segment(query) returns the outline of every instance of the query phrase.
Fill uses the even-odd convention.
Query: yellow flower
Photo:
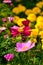
[[[38,25],[36,23],[35,28],[38,28]]]
[[[17,25],[22,26],[23,26],[22,21],[27,20],[25,18],[21,18],[17,21]]]
[[[28,15],[27,19],[31,21],[32,22],[36,21],[36,15],[32,13]]]
[[[43,43],[43,39],[41,39],[42,44]]]
[[[21,4],[20,5],[19,3],[18,8],[20,12],[24,12],[26,9],[26,7]]]
[[[14,16],[14,18],[13,22],[16,23],[17,23],[20,18],[18,17],[20,16]]]
[[[26,15],[28,15],[33,12],[32,11],[31,9],[27,9],[25,12]]]
[[[43,1],[41,1],[37,3],[36,6],[39,6],[37,7],[42,8],[43,6]]]
[[[37,37],[39,31],[37,30],[39,29],[33,29],[32,28],[30,37]]]
[[[27,20],[24,18],[19,18],[18,16],[14,16],[14,18],[13,22],[20,26],[23,26],[22,21]]]
[[[13,8],[12,12],[16,14],[19,14],[20,12],[18,8],[19,7],[14,7],[16,8]]]
[[[34,7],[32,10],[34,14],[37,14],[41,12],[40,8],[38,7]]]
[[[39,14],[42,15],[43,15],[43,11]]]
[[[38,16],[37,18],[37,22],[43,22],[43,16]]]
[[[40,21],[40,25],[39,23],[38,27],[43,30],[43,22],[41,23]]]
[[[17,7],[13,8],[12,12],[16,14],[18,14],[25,11],[26,9],[26,7],[21,4],[20,3]]]
[[[43,30],[43,22],[40,22],[36,24],[35,27],[36,28],[40,29],[38,30]]]
[[[36,38],[30,38],[31,41],[36,43],[37,42]]]
[[[43,31],[41,31],[39,32],[40,38],[43,38]]]
[[[43,30],[43,16],[38,16],[37,18],[37,22],[35,26],[35,27],[41,29],[39,30]]]
[[[36,43],[38,41],[36,39],[32,39],[34,40],[32,41]]]

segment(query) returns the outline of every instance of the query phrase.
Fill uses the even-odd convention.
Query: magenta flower
[[[12,16],[8,17],[9,22],[12,22],[14,18],[15,17],[10,17]]]
[[[6,30],[6,27],[0,27],[0,33],[4,30]]]
[[[9,0],[3,0],[3,3],[11,3],[13,1]]]
[[[31,49],[31,48],[35,47],[35,43],[33,43],[29,40],[28,42],[23,42],[25,43],[18,42],[16,45],[16,51],[19,52],[24,52]]]
[[[2,21],[5,22],[7,21],[7,18],[2,18]]]
[[[22,23],[26,26],[28,26],[30,22],[29,20],[24,20]]]
[[[7,61],[11,61],[14,57],[14,54],[10,54],[12,53],[4,55],[4,57]]]
[[[25,26],[22,33],[24,36],[29,36],[31,33],[30,27],[29,26]]]
[[[11,33],[14,37],[19,35],[21,33],[18,31],[19,27],[18,26],[14,26],[12,27],[11,28]]]

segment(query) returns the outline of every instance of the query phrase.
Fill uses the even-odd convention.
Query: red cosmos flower
[[[30,27],[29,26],[25,26],[23,29],[22,35],[23,34],[25,36],[29,36],[31,34]]]
[[[29,20],[25,20],[21,23],[23,23],[23,25],[28,26],[30,21]]]
[[[11,28],[11,33],[14,37],[19,35],[20,33],[18,30],[19,27],[18,26],[14,26],[12,27]]]

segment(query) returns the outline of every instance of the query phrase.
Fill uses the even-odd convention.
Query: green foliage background
[[[16,38],[15,37],[15,41],[14,39],[15,43],[12,43],[11,39],[13,39],[11,37],[7,39],[4,39],[3,35],[7,33],[8,29],[7,31],[3,31],[0,35],[0,65],[8,65],[6,64],[15,65],[43,65],[43,49],[42,51],[41,46],[38,40],[38,43],[34,49],[33,47],[33,49],[28,51],[28,52],[19,53],[15,52],[15,48],[14,50],[15,44],[16,42],[20,41],[22,41]],[[2,23],[2,18],[5,17],[12,16],[10,15],[14,16],[15,15],[11,12],[12,8],[13,8],[19,4],[20,3],[24,5],[25,6],[27,7],[25,8],[33,8],[37,2],[42,1],[40,0],[21,0],[21,2],[17,2],[14,0],[12,0],[14,6],[11,6],[11,8],[8,4],[4,4],[2,0],[0,0],[0,26],[2,26],[3,22]],[[11,62],[8,63],[3,57],[6,53],[7,54],[8,53],[14,53],[15,57],[14,58]],[[21,17],[25,17],[25,16],[24,12],[22,15],[22,13],[18,15]],[[13,22],[12,24],[8,24],[7,27],[9,30],[9,27],[13,25]],[[40,39],[39,38],[39,40],[40,40]]]

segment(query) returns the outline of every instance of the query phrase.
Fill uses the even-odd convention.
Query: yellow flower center
[[[27,46],[26,46],[21,49],[24,50],[25,50],[29,47]]]

